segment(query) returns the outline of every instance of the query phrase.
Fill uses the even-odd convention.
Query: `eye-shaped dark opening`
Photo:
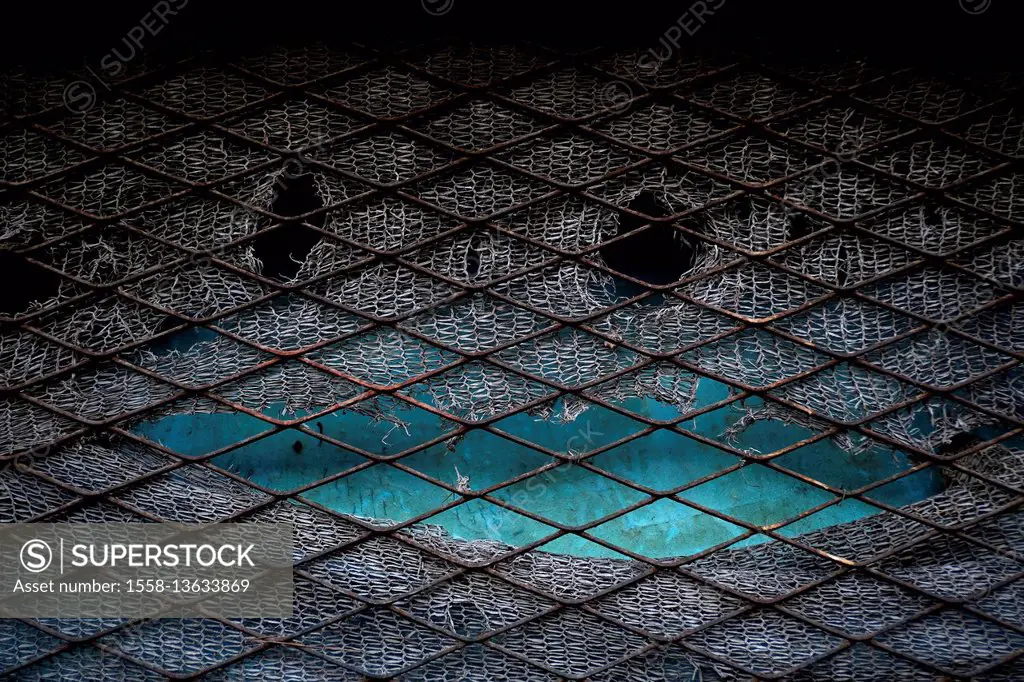
[[[646,229],[640,230],[651,221],[644,217],[660,218],[671,215],[671,211],[655,192],[647,190],[641,192],[627,205],[627,209],[643,215],[620,213],[617,235],[626,237],[603,247],[600,252],[605,263],[611,268],[629,276],[652,285],[666,285],[678,280],[693,267],[697,252],[697,245],[669,223],[655,223]]]
[[[262,273],[265,277],[281,281],[287,281],[295,277],[312,249],[322,238],[317,232],[296,222],[288,222],[257,237],[251,243],[255,255],[263,264]],[[316,185],[315,178],[311,172],[291,172],[287,169],[278,179],[275,188],[275,196],[269,210],[276,215],[288,217],[302,216],[322,208],[324,204]],[[318,226],[323,224],[325,217],[321,214],[307,218],[304,222]]]

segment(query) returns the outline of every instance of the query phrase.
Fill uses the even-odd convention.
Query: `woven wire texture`
[[[0,619],[0,669],[19,680],[283,679],[288,680],[849,680],[1024,679],[1024,514],[1024,374],[1024,191],[1024,111],[1013,99],[1018,77],[933,74],[854,61],[796,67],[738,57],[681,57],[655,62],[643,50],[570,53],[532,46],[339,47],[314,45],[238,57],[202,56],[176,64],[138,64],[84,113],[65,109],[61,93],[81,74],[0,74],[0,254],[9,282],[0,328],[0,522],[295,521],[295,614],[292,619]],[[689,489],[750,466],[801,479],[822,501],[782,524],[761,526],[696,502]],[[211,462],[216,456],[283,432],[336,445],[359,457],[287,491],[271,490]],[[649,557],[607,543],[599,529],[651,504],[711,516],[739,529],[735,537],[691,556]],[[665,490],[599,467],[596,457],[661,431],[708,443],[735,458],[735,465]],[[597,477],[633,492],[635,504],[577,526],[534,515],[509,490],[546,485],[569,466],[583,484]],[[409,519],[343,515],[316,500],[324,485],[357,486],[374,467],[423,480],[442,494]],[[852,453],[907,452],[914,466],[852,490],[787,469],[785,456],[814,442]],[[514,478],[490,483],[470,468],[438,480],[416,468],[417,453],[483,437],[493,453],[529,448],[539,464]],[[198,452],[179,452],[138,434],[138,424],[169,416],[226,415],[246,421],[251,437]],[[550,529],[528,545],[458,538],[436,517],[460,508],[526,516]],[[922,472],[939,473],[947,484],[939,494],[901,506],[881,502],[877,490]],[[563,445],[531,442],[502,426],[514,415],[565,425]],[[743,435],[765,423],[789,425],[807,435],[774,452],[760,452]],[[589,443],[584,426],[594,410],[628,419],[634,428],[613,442]],[[865,518],[807,531],[804,520],[835,505],[866,505]],[[340,411],[366,423],[369,435],[317,432],[316,417]],[[695,434],[694,420],[719,409],[743,412],[728,433]],[[567,535],[616,550],[621,558],[590,558],[556,551]],[[676,416],[656,420],[634,408],[646,396],[671,406]],[[709,406],[696,398],[698,381],[721,383],[723,399]],[[436,415],[434,432],[409,431],[413,415]]]

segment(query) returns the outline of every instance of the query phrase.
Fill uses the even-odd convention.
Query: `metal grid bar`
[[[873,283],[902,274],[911,274],[932,263],[977,279],[979,273],[953,261],[961,255],[1020,233],[1020,224],[952,196],[962,187],[974,187],[1015,167],[1018,160],[950,133],[946,124],[935,124],[885,107],[858,94],[877,85],[886,86],[907,75],[901,71],[879,76],[845,91],[830,91],[743,57],[721,68],[710,68],[687,81],[675,81],[661,88],[651,88],[642,80],[613,80],[626,77],[600,60],[613,54],[601,51],[566,57],[535,47],[540,65],[480,88],[442,77],[415,59],[420,55],[416,51],[391,54],[359,47],[348,48],[364,62],[306,83],[286,86],[265,77],[260,71],[237,66],[227,67],[227,72],[267,90],[267,95],[213,117],[191,115],[165,106],[140,93],[147,83],[160,83],[164,74],[175,75],[188,65],[175,65],[163,73],[147,74],[118,86],[117,96],[180,122],[180,127],[104,153],[56,134],[51,128],[51,116],[58,120],[69,114],[42,114],[10,122],[0,135],[25,129],[96,157],[13,186],[3,193],[4,199],[28,195],[89,222],[85,235],[109,225],[124,225],[127,232],[159,242],[176,257],[103,286],[74,276],[36,257],[43,249],[83,233],[75,232],[21,249],[30,263],[75,282],[85,293],[61,302],[59,310],[71,309],[95,293],[110,294],[148,310],[153,310],[181,322],[159,333],[134,340],[110,352],[97,352],[65,342],[36,323],[54,312],[49,308],[18,318],[9,325],[80,354],[86,361],[9,387],[12,394],[42,410],[54,413],[80,427],[47,447],[47,452],[79,437],[83,430],[104,430],[162,453],[171,463],[98,493],[86,493],[34,468],[21,466],[18,471],[68,491],[75,499],[27,520],[41,521],[103,501],[156,521],[160,517],[122,501],[117,495],[178,469],[207,468],[264,494],[265,500],[227,516],[225,520],[239,520],[333,480],[344,478],[383,462],[451,493],[451,501],[383,531],[346,516],[347,523],[362,527],[357,538],[305,557],[295,574],[328,590],[338,589],[302,568],[322,557],[384,537],[437,557],[458,571],[421,585],[401,598],[424,594],[458,576],[479,571],[497,581],[554,602],[554,606],[530,617],[488,632],[482,637],[462,637],[394,604],[399,599],[389,599],[379,607],[457,643],[456,648],[478,641],[490,650],[499,651],[555,676],[565,673],[512,647],[499,645],[500,635],[570,608],[642,637],[645,645],[587,671],[587,676],[621,668],[624,661],[637,660],[669,642],[739,673],[772,679],[810,668],[823,659],[836,657],[858,640],[925,670],[947,675],[951,672],[883,642],[883,635],[947,609],[958,609],[1018,634],[1024,633],[1024,628],[957,599],[947,599],[879,570],[873,566],[908,549],[906,545],[896,546],[861,563],[842,559],[779,532],[788,526],[849,498],[912,520],[932,530],[924,542],[940,537],[953,537],[997,553],[1017,563],[1018,570],[988,591],[1014,582],[1023,574],[1017,555],[972,536],[971,530],[987,520],[1007,514],[1020,506],[1019,490],[998,479],[963,468],[957,461],[1024,432],[1021,419],[985,407],[954,393],[1014,367],[1024,354],[960,331],[955,325],[985,309],[1020,300],[1020,291],[995,278],[987,280],[1003,294],[944,323],[866,295],[861,291]],[[366,190],[303,216],[300,220],[322,237],[368,254],[341,268],[292,286],[261,276],[225,259],[222,255],[263,235],[282,224],[291,223],[258,206],[250,205],[221,190],[239,178],[270,172],[280,166],[281,158],[295,157],[275,147],[243,136],[223,123],[293,97],[298,97],[361,122],[357,128],[331,139],[323,146],[364,139],[371,135],[390,131],[442,153],[457,153],[455,160],[397,182],[385,184],[316,159],[302,159],[312,171],[347,179]],[[900,119],[914,128],[907,133],[885,139],[857,151],[857,158],[842,161],[842,167],[881,177],[899,187],[909,187],[911,193],[900,200],[859,214],[855,219],[843,220],[790,201],[790,210],[813,217],[828,226],[762,253],[745,252],[737,246],[693,231],[680,223],[743,195],[759,196],[775,202],[786,199],[777,190],[794,178],[808,177],[822,168],[822,164],[755,186],[727,174],[713,172],[675,156],[733,136],[755,135],[821,156],[821,149],[775,130],[771,124],[823,107],[853,105],[884,120]],[[343,445],[367,459],[364,464],[310,483],[284,495],[208,463],[214,457],[300,423],[311,422],[320,415],[364,401],[371,396],[388,396],[456,423],[457,428],[397,454],[384,456]],[[184,458],[117,425],[133,414],[121,413],[92,422],[26,392],[107,358],[122,367],[173,388],[173,393],[137,412],[143,415],[188,396],[201,396],[267,423],[270,430],[198,457]],[[652,285],[589,259],[617,239],[620,243],[663,222],[705,242],[717,241],[718,247],[733,251],[747,263],[758,263],[774,271],[783,271],[826,292],[793,308],[758,320],[702,301],[678,289],[693,281],[702,281],[738,267],[734,262],[664,285]],[[610,114],[620,117],[655,102],[689,108],[730,122],[728,129],[667,151],[656,152],[626,143],[590,125],[608,119],[610,106],[581,117],[566,117],[527,105],[507,95],[511,89],[569,70],[609,83],[626,83],[631,98],[626,112]],[[684,576],[741,600],[746,606],[676,636],[668,638],[609,617],[591,604],[599,599],[681,566]],[[527,553],[566,534],[576,534],[643,563],[647,569],[631,578],[580,599],[563,599],[495,570],[493,565]],[[557,532],[482,565],[437,553],[435,549],[401,532],[445,510],[479,499],[556,528]],[[655,560],[623,549],[587,532],[609,521],[666,498],[745,529],[745,534],[695,555],[672,561]],[[784,615],[842,639],[841,644],[772,675],[766,675],[686,641],[738,616],[758,613],[760,609]],[[808,509],[780,526],[763,528],[678,496],[684,491],[720,477],[755,462],[840,497]],[[831,563],[834,570],[821,579],[809,582],[776,598],[759,599],[685,567],[757,533]],[[624,477],[595,467],[589,460],[607,451],[660,430],[670,430],[712,445],[739,458],[737,465],[666,491],[654,491]],[[492,493],[540,475],[566,463],[611,479],[646,496],[643,500],[579,527],[564,525],[513,505]],[[934,604],[907,618],[858,638],[786,606],[798,595],[839,580],[859,572],[925,597]],[[529,447],[553,459],[542,467],[478,491],[461,489],[421,472],[401,460],[475,428],[507,441]],[[299,420],[281,420],[232,402],[215,392],[219,387],[297,358],[303,365],[362,386],[364,392]],[[575,458],[495,428],[494,423],[570,394],[642,424],[645,428]],[[772,461],[812,442],[845,432],[853,432],[912,453],[921,462],[918,466],[852,491],[841,490],[787,469]],[[129,351],[173,335],[192,324],[205,328],[273,357],[229,377],[195,388],[122,359]],[[873,490],[941,463],[1016,497],[1003,507],[960,524],[945,526],[921,515],[865,496]],[[829,428],[823,432],[764,457],[685,430],[681,425],[695,416],[753,396],[806,413]],[[313,301],[370,323],[354,331],[323,340],[298,352],[286,352],[259,343],[216,325],[227,317],[256,307],[289,291],[298,291]],[[477,353],[441,343],[405,324],[410,318],[481,291],[516,308],[529,310],[551,322],[542,329]],[[303,357],[318,350],[381,328],[394,329],[457,357],[453,362],[393,385],[379,386]],[[588,391],[596,385],[651,367],[664,360],[683,370],[728,385],[736,390],[728,399],[662,422],[633,413]],[[481,420],[464,419],[402,392],[406,388],[473,361],[480,361],[545,387],[545,394],[513,409]],[[731,319],[735,327],[709,339],[664,353],[655,353],[596,328],[589,323],[658,293]],[[868,424],[911,405],[920,404],[937,396],[997,418],[1006,429],[996,437],[959,452],[954,461],[914,447],[868,428]],[[641,358],[637,363],[572,387],[528,372],[495,358],[504,350],[548,334],[553,330],[579,329],[617,347],[626,348]],[[899,343],[927,329],[938,327],[947,334],[1000,352],[1008,358],[1005,363],[951,387],[928,386],[915,378],[866,362],[862,357]],[[132,217],[146,210],[168,204],[187,195],[213,197],[264,217],[269,225],[213,250],[188,251],[171,241],[130,224]],[[578,263],[643,288],[641,293],[582,317],[565,318],[495,290],[497,286],[561,263]],[[308,223],[370,196],[399,199],[432,214],[446,213],[461,225],[399,250],[378,249]],[[525,208],[563,197],[583,197],[617,213],[647,222],[640,230],[572,252],[518,232],[495,222]],[[829,360],[765,386],[753,386],[679,357],[687,352],[755,329],[762,330],[826,356]],[[823,412],[777,396],[776,391],[843,363],[887,375],[919,391],[909,398],[851,422],[840,421]],[[265,293],[232,308],[192,319],[126,291],[125,286],[199,260],[209,262],[247,281],[259,282]],[[792,318],[843,295],[915,320],[914,328],[852,354],[840,353],[775,327],[779,321]],[[373,263],[392,263],[448,285],[453,293],[425,307],[381,318],[309,290]],[[660,164],[714,178],[732,187],[728,195],[664,218],[651,218],[589,193],[589,189],[636,171],[655,168]],[[774,261],[773,257],[823,237],[846,233],[871,237],[912,253],[915,258],[897,270],[886,270],[850,286],[837,286]],[[549,255],[544,261],[492,279],[474,286],[411,260],[416,251],[450,238],[485,229],[528,244]],[[921,201],[951,203],[971,215],[994,221],[1005,228],[979,241],[964,244],[940,257],[862,226],[863,221]],[[231,174],[209,184],[192,182],[140,163],[131,155],[155,142],[171,141],[205,130],[249,148],[260,148],[278,158]],[[98,218],[39,192],[39,188],[58,179],[101,168],[114,161],[171,184],[172,193],[113,216]],[[562,131],[631,151],[639,160],[579,184],[566,184],[495,157],[504,149],[517,148]],[[494,168],[516,177],[528,178],[543,189],[537,196],[482,217],[458,215],[427,201],[408,191],[423,181],[478,167]],[[883,146],[910,141],[916,136],[958,144],[976,154],[997,159],[996,164],[936,191],[860,160]],[[414,74],[427,82],[455,91],[453,97],[393,118],[379,118],[317,92],[320,84],[340,85],[383,69]],[[540,121],[539,129],[480,151],[463,147],[449,147],[418,130],[415,123],[471,102],[487,102]],[[764,75],[799,92],[805,101],[766,119],[749,119],[695,100],[689,95],[705,86],[713,86],[733,76]],[[316,647],[292,641],[306,634],[305,630],[291,634],[284,643],[269,640],[239,624],[223,621],[225,627],[245,633],[256,645],[237,656],[231,656],[203,668],[202,673],[225,668],[270,649],[276,650],[292,646],[329,661]],[[45,656],[73,647],[96,645],[100,650],[165,675],[167,671],[98,640],[112,633],[133,627],[133,623],[123,623],[71,643],[62,643]],[[991,661],[986,670],[1011,662],[1021,654],[1020,648]],[[354,617],[347,612],[316,623],[314,631]],[[1000,105],[999,98],[955,117],[954,123],[977,112]],[[357,613],[368,613],[375,607],[353,591],[344,595],[362,603]],[[38,622],[24,622],[62,640],[68,636]],[[416,668],[449,654],[450,647],[417,661]],[[332,517],[339,515],[325,507],[305,499],[305,503]],[[17,662],[20,670],[29,670],[39,657]]]

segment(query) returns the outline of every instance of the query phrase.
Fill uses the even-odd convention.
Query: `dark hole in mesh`
[[[255,255],[263,264],[262,274],[267,278],[285,281],[294,278],[311,250],[323,238],[316,231],[298,223],[286,223],[259,236],[251,242]],[[286,171],[278,181],[275,198],[271,206],[271,212],[281,216],[294,217],[301,216],[322,208],[324,204],[319,194],[312,174],[291,174]],[[319,226],[323,224],[324,215],[307,218],[306,223]]]
[[[984,440],[974,431],[969,432],[961,431],[953,435],[947,442],[943,443],[936,447],[936,454],[941,455],[952,455],[981,443]]]
[[[788,241],[793,241],[804,237],[808,235],[813,231],[810,220],[805,215],[794,211],[790,213],[788,224],[789,228],[787,236]]]
[[[481,260],[479,251],[471,243],[467,249],[466,260],[466,265],[467,273],[471,278],[476,277],[479,273]]]
[[[168,316],[163,318],[155,330],[153,334],[162,334],[173,329],[180,327],[183,323],[183,322],[180,318],[172,316]]]
[[[653,285],[665,285],[678,280],[693,267],[696,255],[696,245],[684,237],[683,233],[667,223],[660,223],[641,230],[649,221],[642,217],[624,213],[619,218],[618,235],[631,235],[601,248],[601,256],[610,267],[624,274]],[[630,210],[652,217],[664,217],[671,214],[669,208],[652,191],[641,191],[627,206]]]
[[[262,263],[262,276],[280,281],[287,281],[295,277],[312,248],[322,239],[322,234],[302,224],[286,224],[259,235],[251,242],[255,255]]]
[[[57,295],[61,280],[58,275],[28,261],[24,256],[6,251],[0,251],[0,270],[10,284],[6,289],[4,296],[0,297],[0,313],[10,316],[25,312],[31,303],[45,301]]]
[[[850,275],[846,264],[850,262],[850,254],[846,245],[841,243],[837,250],[837,262],[836,281],[839,287],[847,287],[850,281]]]

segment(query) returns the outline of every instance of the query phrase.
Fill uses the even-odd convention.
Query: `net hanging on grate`
[[[214,58],[156,68],[124,83],[87,113],[62,111],[42,81],[5,100],[0,126],[0,261],[25,283],[0,309],[0,521],[297,521],[295,617],[289,620],[0,621],[0,667],[21,679],[144,679],[205,673],[209,679],[701,679],[1017,679],[1023,658],[1021,493],[1024,489],[1021,196],[1012,162],[1020,156],[1021,110],[971,80],[840,64],[826,74],[737,60],[682,58],[647,71],[634,51],[566,55],[539,47],[337,48],[318,45],[229,60]],[[368,466],[328,465],[300,479],[261,479],[270,463],[233,460],[280,433],[283,450],[330,445]],[[708,489],[757,498],[756,480],[798,485],[814,503],[772,522],[709,502]],[[664,438],[731,462],[681,478],[644,478],[617,458],[666,451]],[[595,481],[631,503],[572,523],[537,510],[554,493],[570,499]],[[418,486],[419,496],[393,515],[337,507],[343,490],[399,495]],[[648,557],[644,536],[673,537],[699,527],[709,534],[700,548]],[[237,430],[182,444],[165,425],[228,418]],[[806,454],[860,466],[860,479],[829,479]],[[483,520],[477,538],[450,531],[459,514]],[[488,468],[513,455],[525,463],[502,474]],[[928,496],[911,496],[912,481],[931,481]],[[597,433],[593,424],[618,424],[623,432]],[[25,76],[0,75],[6,88]]]

